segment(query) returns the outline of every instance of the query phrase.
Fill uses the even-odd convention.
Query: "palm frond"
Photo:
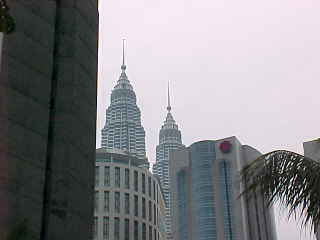
[[[241,173],[242,179],[247,183],[242,195],[245,194],[250,197],[253,193],[260,192],[265,198],[269,205],[277,201],[289,210],[289,217],[293,216],[301,219],[303,228],[309,223],[312,225],[313,229],[317,228],[320,222],[320,163],[296,153],[283,150],[278,150],[263,155],[244,168]]]

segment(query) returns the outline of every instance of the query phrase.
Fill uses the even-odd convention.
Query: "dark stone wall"
[[[52,128],[53,128],[50,148],[52,152],[52,170],[49,225],[48,226],[48,240],[69,239],[89,239],[93,217],[92,207],[93,189],[93,176],[95,160],[95,134],[96,116],[97,48],[98,25],[97,2],[85,0],[61,0],[57,7],[55,63],[53,84],[55,89]]]
[[[16,19],[16,33],[5,36],[3,48],[0,79],[0,231],[3,235],[16,224],[26,218],[31,229],[40,239],[41,229],[45,225],[46,239],[89,239],[93,216],[92,206],[95,151],[97,65],[98,12],[96,0],[62,0],[58,1],[20,0],[9,0],[10,14]],[[49,198],[44,206],[44,196]]]

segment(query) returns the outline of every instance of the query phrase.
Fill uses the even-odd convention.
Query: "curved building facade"
[[[219,240],[276,240],[274,221],[273,210],[267,207],[262,197],[258,194],[251,198],[244,197],[239,197],[246,183],[241,181],[240,176],[240,170],[247,164],[254,160],[261,155],[258,151],[251,147],[242,144],[234,137],[214,141],[203,141],[197,142],[186,148],[173,152],[170,156],[171,203],[171,207],[173,235],[174,240]]]
[[[109,149],[119,149],[127,151],[132,155],[141,158],[146,158],[145,141],[145,131],[141,123],[141,114],[136,102],[136,96],[132,86],[130,83],[126,74],[126,66],[123,61],[121,68],[122,71],[119,79],[111,94],[111,103],[106,112],[106,122],[104,127],[102,130],[102,136],[101,147]]]
[[[164,217],[165,211],[165,205],[161,188],[158,179],[150,173],[148,169],[144,167],[146,164],[146,159],[142,159],[129,155],[122,151],[114,150],[109,150],[101,148],[96,150],[96,169],[94,203],[94,209],[95,213],[94,222],[94,235],[93,239],[98,240],[166,240],[165,225],[165,221]]]

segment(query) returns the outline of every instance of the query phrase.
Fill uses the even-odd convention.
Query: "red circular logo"
[[[224,141],[222,142],[221,142],[219,147],[222,152],[225,153],[229,153],[231,150],[232,144],[228,141]]]

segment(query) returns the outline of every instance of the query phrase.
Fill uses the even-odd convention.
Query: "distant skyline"
[[[189,0],[164,1],[146,0],[127,1],[121,0],[112,0],[106,2],[100,1],[100,32],[97,135],[97,146],[100,146],[101,133],[105,120],[105,111],[109,103],[111,91],[121,72],[121,40],[126,37],[126,55],[127,75],[137,95],[137,103],[141,110],[142,123],[146,132],[146,151],[150,162],[155,162],[155,150],[158,140],[158,134],[166,114],[166,101],[167,81],[171,80],[172,112],[181,130],[184,142],[187,146],[196,141],[206,139],[217,139],[235,135],[242,143],[253,146],[263,153],[277,149],[286,149],[302,153],[302,142],[318,138],[320,117],[319,109],[320,47],[319,17],[320,3],[313,0],[298,1],[292,0],[254,2],[249,0],[238,1],[232,0],[203,1]],[[286,214],[282,213],[282,220],[278,222],[278,239],[303,240],[315,239],[308,234],[300,234],[299,224],[294,223],[286,224]],[[275,215],[279,216],[278,210]]]

